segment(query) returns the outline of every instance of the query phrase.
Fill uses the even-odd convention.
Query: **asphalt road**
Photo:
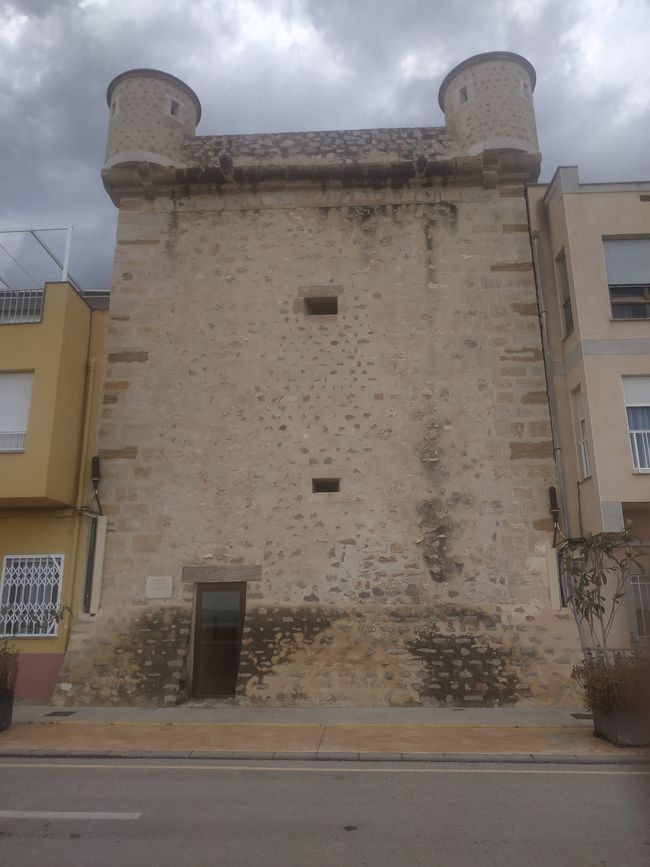
[[[588,765],[482,765],[259,762],[60,760],[17,760],[0,761],[0,866],[5,867],[154,867],[321,867],[475,867],[648,867],[650,863],[650,770],[638,766]]]

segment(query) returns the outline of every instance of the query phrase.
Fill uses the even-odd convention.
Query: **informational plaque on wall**
[[[173,585],[171,576],[151,576],[146,578],[146,589],[145,594],[146,598],[171,598]]]

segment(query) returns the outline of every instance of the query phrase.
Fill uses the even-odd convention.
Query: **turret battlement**
[[[404,130],[369,130],[262,134],[258,136],[215,135],[196,137],[196,128],[201,116],[200,101],[192,89],[179,79],[162,71],[150,69],[134,69],[117,76],[109,86],[107,94],[110,116],[105,168],[139,162],[180,167],[214,164],[216,149],[248,164],[270,160],[275,165],[284,163],[365,162],[381,163],[431,157],[443,159],[452,156],[476,156],[492,150],[538,153],[538,144],[533,103],[536,74],[530,62],[517,54],[502,51],[476,55],[460,63],[445,77],[439,91],[439,103],[444,113],[446,126]]]
[[[107,91],[107,99],[110,114],[105,167],[138,162],[144,162],[162,165],[182,165],[182,151],[185,141],[193,137],[201,115],[200,101],[192,89],[179,79],[167,73],[151,69],[133,69],[118,75],[110,84]]]
[[[513,150],[538,153],[538,143],[533,102],[533,92],[537,78],[534,68],[525,58],[510,52],[492,52],[473,56],[456,66],[444,79],[439,91],[439,103],[444,113],[447,127],[462,153],[475,156],[487,150]]]

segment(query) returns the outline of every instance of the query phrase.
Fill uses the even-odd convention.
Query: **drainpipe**
[[[78,472],[78,482],[75,503],[76,518],[73,530],[72,555],[73,562],[71,572],[73,579],[71,597],[67,602],[72,602],[77,596],[78,585],[77,576],[77,571],[79,540],[83,516],[80,512],[84,504],[83,496],[84,490],[85,473],[90,435],[93,387],[95,378],[96,363],[94,358],[88,358],[84,400],[84,409],[81,450]],[[70,623],[68,620],[66,631],[65,649],[67,649],[67,642],[69,637]]]
[[[563,530],[565,537],[571,537],[566,488],[559,433],[557,422],[557,403],[553,376],[551,371],[547,324],[547,312],[541,287],[541,280],[538,251],[539,242],[538,231],[531,233],[531,241],[535,286],[538,305],[543,351],[545,374],[549,399],[550,421],[558,485],[558,491],[561,505]],[[526,203],[530,226],[530,216],[528,196],[526,196]]]

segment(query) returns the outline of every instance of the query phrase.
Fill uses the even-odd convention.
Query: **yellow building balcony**
[[[91,308],[69,282],[46,283],[43,290],[0,293],[0,508],[58,508],[73,505],[77,486],[85,399],[88,351],[91,332]]]

